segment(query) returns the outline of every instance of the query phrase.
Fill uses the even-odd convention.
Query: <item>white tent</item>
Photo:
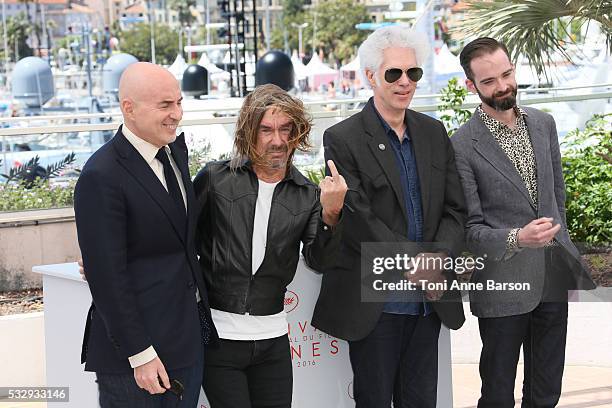
[[[227,51],[223,59],[223,64],[231,64],[232,62],[232,57],[230,51]]]
[[[318,75],[337,74],[336,70],[330,67],[321,61],[320,57],[315,52],[309,62],[306,66],[309,72],[309,75]]]
[[[458,57],[453,54],[448,48],[448,47],[445,43],[440,49],[434,56],[434,71],[437,75],[441,75],[458,74],[458,76],[463,76],[463,70],[460,64]]]
[[[184,72],[188,66],[188,65],[181,54],[178,54],[174,62],[173,63],[168,69],[177,79],[181,79],[183,75]]]
[[[308,74],[310,84],[313,89],[317,89],[320,84],[327,83],[336,79],[337,77],[338,71],[324,64],[315,52],[306,67]]]
[[[462,68],[459,62],[459,58],[451,53],[446,44],[444,44],[433,56],[433,77],[432,92],[436,93],[441,89],[447,86],[449,79],[456,78],[460,79],[460,84],[465,76]],[[427,73],[425,73],[426,79],[427,77]]]
[[[214,64],[210,61],[206,53],[202,53],[202,55],[197,64],[205,68],[206,68],[209,74],[212,74],[220,72],[225,72],[225,71],[219,68]]]
[[[304,79],[308,76],[308,71],[306,67],[297,55],[296,55],[291,58],[295,74],[295,77],[296,81]]]
[[[230,76],[230,73],[218,67],[210,61],[206,53],[203,53],[199,61],[198,60],[198,65],[202,66],[208,71],[209,77],[211,81],[224,80],[229,80]]]
[[[360,61],[359,56],[356,56],[352,61],[345,65],[340,68],[341,71],[359,71],[360,69]]]

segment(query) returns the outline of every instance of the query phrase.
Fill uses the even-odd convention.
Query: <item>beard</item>
[[[269,167],[272,169],[281,169],[286,168],[287,164],[287,159],[283,159],[275,158],[270,160],[269,161]]]
[[[266,163],[269,168],[274,169],[282,169],[286,168],[288,163],[289,157],[287,154],[288,150],[288,146],[284,145],[284,146],[273,147],[266,150]],[[274,157],[271,155],[275,153],[286,153],[281,157]]]
[[[484,95],[476,88],[478,94],[482,102],[499,112],[506,111],[515,107],[516,105],[517,88],[510,86],[510,94],[505,97],[500,99],[499,97],[506,94],[508,92],[499,92],[495,94],[490,97]]]

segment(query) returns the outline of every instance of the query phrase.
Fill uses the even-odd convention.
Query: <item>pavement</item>
[[[566,366],[563,381],[563,392],[557,408],[612,408],[612,368],[577,366]],[[453,386],[454,408],[475,408],[479,397],[480,381],[477,364],[453,364]],[[47,408],[47,403],[6,403],[0,402],[0,408]],[[516,407],[520,407],[521,387],[523,379],[522,372],[523,366],[519,364],[515,391]],[[56,404],[49,404],[48,408],[53,408]],[[320,407],[324,408],[335,408],[333,407]]]
[[[612,368],[591,367],[583,366],[566,366],[564,372],[562,395],[557,408],[585,408],[590,407],[605,408],[612,408]],[[454,408],[476,408],[478,399],[480,395],[480,379],[477,364],[453,364],[453,392]],[[516,407],[520,407],[521,392],[523,377],[523,365],[520,364],[517,371],[515,394]]]

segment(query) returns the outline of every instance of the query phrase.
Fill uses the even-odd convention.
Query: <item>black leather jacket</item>
[[[235,170],[230,169],[229,161],[209,162],[193,181],[201,212],[198,221],[198,247],[200,258],[199,262],[208,288],[210,307],[220,310],[240,314],[269,315],[282,312],[286,287],[293,280],[299,258],[300,242],[304,244],[302,252],[309,267],[315,270],[321,270],[332,260],[340,247],[341,223],[332,228],[324,224],[321,217],[318,188],[306,178],[292,165],[287,176],[275,187],[269,218],[265,257],[256,274],[252,275],[252,238],[255,209],[258,192],[258,180],[249,162],[245,162]]]

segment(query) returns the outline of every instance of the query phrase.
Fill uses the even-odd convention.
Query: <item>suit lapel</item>
[[[511,182],[530,204],[535,209],[534,203],[531,199],[528,191],[520,175],[513,164],[480,118],[476,111],[470,120],[475,150],[507,179]]]
[[[143,158],[125,137],[122,133],[120,129],[113,139],[114,145],[119,154],[118,161],[135,179],[147,192],[150,196],[160,207],[169,219],[174,229],[181,240],[185,245],[185,225],[178,212],[179,210],[150,167]]]
[[[396,158],[391,145],[379,118],[374,110],[375,109],[371,100],[363,110],[363,122],[366,133],[371,137],[368,142],[369,148],[383,170],[391,187],[394,192],[398,203],[402,209],[402,215],[404,218],[404,222],[407,222],[406,217],[406,211],[401,184],[400,175],[397,166]]]
[[[428,218],[431,185],[431,144],[427,139],[426,135],[422,134],[422,130],[417,122],[413,113],[409,109],[406,112],[406,124],[408,129],[408,133],[412,142],[419,180],[419,184],[421,195],[421,199],[424,223]]]
[[[543,164],[547,162],[545,140],[548,140],[544,136],[544,132],[541,125],[531,116],[528,114],[525,119],[532,145],[534,151],[537,179],[538,208],[540,207],[541,199],[541,193],[544,189],[544,175],[542,169]],[[552,179],[547,182],[553,183]]]

